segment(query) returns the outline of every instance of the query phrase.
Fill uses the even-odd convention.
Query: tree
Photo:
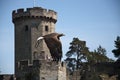
[[[106,49],[104,48],[100,45],[99,46],[97,49],[97,53],[105,56],[106,54]]]
[[[117,49],[113,49],[112,52],[113,52],[115,57],[119,57],[120,55],[120,36],[117,36],[116,40],[114,41],[115,43],[115,48]]]
[[[108,62],[112,61],[113,63],[113,60],[108,58],[106,55],[107,53],[105,48],[103,48],[100,44],[99,46],[96,50],[92,51],[89,51],[87,46],[86,48],[86,42],[84,41],[82,41],[77,38],[73,38],[73,40],[70,44],[69,50],[66,54],[67,57],[65,61],[66,61],[68,68],[69,69],[73,71],[79,68],[79,69],[83,69],[81,68],[85,66],[83,65],[86,64],[85,62],[88,62],[86,63],[89,64],[93,64],[91,63],[95,64],[93,63],[104,62]],[[90,65],[88,65],[86,65],[88,66]]]
[[[106,49],[104,48],[100,45],[99,46],[97,49],[98,50],[93,51],[97,54],[95,54],[96,56],[96,61],[99,62],[105,62],[109,61],[109,58],[106,56],[107,52],[106,54]]]
[[[75,70],[76,59],[74,58],[68,58],[64,61],[66,61],[68,68],[71,72]]]
[[[72,69],[75,68],[73,69],[78,69],[80,67],[80,63],[83,61],[86,61],[87,60],[87,56],[86,58],[88,52],[88,48],[86,46],[86,42],[84,41],[82,41],[77,38],[73,38],[73,40],[70,44],[69,50],[66,54],[67,58],[66,60],[68,63],[68,67],[70,67],[72,66]],[[71,65],[71,66],[70,66],[70,65]]]
[[[109,62],[114,60],[110,59],[106,56],[107,52],[105,48],[103,48],[100,44],[99,47],[95,50],[90,52],[89,54],[91,57],[91,62],[97,63],[98,62]]]

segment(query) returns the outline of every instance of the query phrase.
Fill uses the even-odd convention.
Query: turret
[[[38,37],[55,32],[55,24],[57,21],[57,14],[56,12],[52,10],[48,10],[40,7],[35,7],[31,8],[27,8],[26,10],[22,9],[18,9],[13,11],[12,14],[12,22],[14,23],[15,31],[15,74],[17,74],[18,70],[19,62],[23,60],[29,60],[31,65],[33,62],[33,60],[39,60],[43,59],[43,60],[47,59],[51,57],[51,55],[47,46],[45,42],[43,41],[45,40],[42,40],[37,48],[35,47],[37,40]]]

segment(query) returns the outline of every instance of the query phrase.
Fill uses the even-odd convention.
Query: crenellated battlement
[[[42,60],[33,60],[33,64],[31,64],[30,65],[29,60],[23,60],[19,62],[19,66],[17,66],[21,69],[25,69],[31,67],[38,67],[42,70],[49,70],[47,69],[52,70],[57,70],[55,71],[59,70],[64,71],[64,70],[66,67],[65,63],[63,62],[50,61]]]
[[[27,8],[25,11],[23,8],[15,10],[13,10],[12,15],[13,24],[16,20],[20,19],[31,18],[38,18],[43,20],[47,20],[48,22],[48,20],[55,23],[57,20],[57,13],[56,12],[52,10],[48,10],[41,7],[35,7],[31,8]]]
[[[22,60],[24,61],[20,61],[19,64],[19,73],[20,75],[18,76],[23,78],[20,80],[26,80],[25,77],[26,79],[26,75],[28,75],[33,74],[30,76],[32,80],[36,80],[33,78],[36,78],[37,76],[38,80],[44,80],[42,79],[49,80],[66,80],[66,66],[64,62],[49,61],[45,60],[33,60],[33,62],[31,65],[28,60]]]

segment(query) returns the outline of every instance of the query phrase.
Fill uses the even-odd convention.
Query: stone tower
[[[36,42],[38,37],[51,33],[55,32],[55,24],[57,20],[57,13],[55,11],[51,10],[44,9],[40,7],[34,7],[32,8],[27,8],[26,10],[22,9],[14,10],[12,13],[12,20],[14,24],[15,34],[15,74],[17,75],[18,70],[19,72],[19,67],[20,63],[18,62],[25,60],[29,60],[29,63],[32,63],[34,59],[35,61],[37,58],[37,60],[41,59],[45,60],[46,58],[50,58],[51,56],[49,51],[44,41],[44,40],[40,42],[40,44],[37,48],[36,46]]]

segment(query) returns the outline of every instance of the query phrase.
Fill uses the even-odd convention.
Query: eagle
[[[61,61],[62,55],[62,44],[60,40],[60,37],[64,36],[64,34],[55,33],[52,33],[45,35],[37,38],[37,44],[36,48],[39,44],[40,40],[44,39],[45,42],[49,50],[53,60],[56,61]]]

